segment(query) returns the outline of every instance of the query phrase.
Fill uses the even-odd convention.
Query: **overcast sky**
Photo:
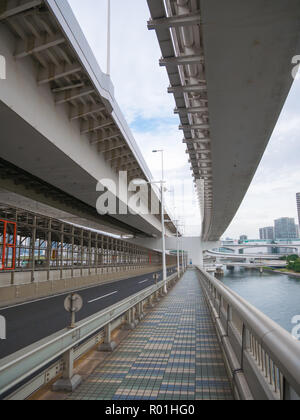
[[[175,106],[173,96],[166,93],[169,82],[165,68],[160,68],[158,62],[161,55],[155,32],[146,30],[149,13],[146,0],[111,0],[112,10],[111,78],[115,87],[115,96],[131,128],[135,138],[155,179],[160,179],[161,162],[158,155],[151,152],[155,148],[165,148],[165,157],[166,177],[169,189],[168,198],[169,207],[176,207],[176,216],[185,220],[186,234],[195,235],[200,234],[200,212],[194,192],[188,156],[182,143],[183,135],[178,129],[179,119],[172,113]],[[258,238],[258,227],[271,226],[275,218],[284,217],[293,217],[297,220],[296,200],[295,194],[300,191],[300,140],[299,136],[300,122],[300,80],[296,80],[258,170],[246,196],[234,220],[223,236],[238,238],[240,234],[246,234],[252,238]],[[107,0],[68,0],[103,71],[106,72],[106,8]]]

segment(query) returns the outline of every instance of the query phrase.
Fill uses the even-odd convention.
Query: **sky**
[[[161,161],[159,155],[151,153],[153,149],[164,149],[165,175],[168,190],[167,197],[167,206],[173,209],[172,214],[184,224],[185,235],[200,235],[200,211],[195,193],[189,164],[185,146],[182,142],[183,134],[178,129],[179,119],[173,112],[175,106],[174,97],[166,92],[169,82],[165,68],[159,66],[158,62],[161,54],[155,32],[147,30],[147,22],[150,16],[146,0],[111,0],[112,13],[111,44],[111,78],[115,88],[115,97],[122,110],[155,180],[161,180]],[[297,221],[296,192],[300,192],[300,140],[299,136],[300,122],[300,78],[295,82],[253,181],[233,221],[222,237],[238,238],[242,234],[246,234],[250,238],[258,238],[259,227],[272,226],[274,219],[281,217],[293,217]],[[107,0],[68,0],[99,63],[102,71],[106,72]]]

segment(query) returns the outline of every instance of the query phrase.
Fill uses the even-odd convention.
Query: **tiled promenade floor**
[[[212,322],[195,271],[187,271],[185,275],[158,305],[119,346],[88,378],[68,399],[75,400],[88,399],[111,400],[173,400],[232,399],[232,392]]]

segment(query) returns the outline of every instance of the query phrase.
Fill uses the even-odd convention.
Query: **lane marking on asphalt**
[[[149,279],[145,279],[147,280],[141,281],[140,280],[139,284],[145,283],[145,282],[149,281]]]
[[[88,303],[92,303],[94,302],[102,299],[112,295],[118,293],[118,291],[114,291],[114,292],[108,294],[92,300],[88,301]]]
[[[81,293],[79,292],[84,292],[84,291],[108,285],[108,284],[117,283],[123,281],[118,279],[111,282],[104,283],[101,285],[91,285],[86,287],[75,289],[71,291],[67,292],[63,292],[52,295],[46,296],[41,298],[33,299],[24,302],[18,303],[3,307],[0,306],[0,310],[2,311],[11,309],[27,305],[32,304],[43,301],[57,298],[63,296],[68,296],[68,294],[76,292]],[[135,276],[127,279],[125,280],[134,280],[134,279],[139,276]]]

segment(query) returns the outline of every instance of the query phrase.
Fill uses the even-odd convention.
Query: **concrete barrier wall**
[[[0,307],[23,302],[30,300],[53,295],[60,293],[79,289],[94,285],[98,285],[128,278],[154,272],[161,270],[161,266],[152,266],[150,267],[131,267],[121,271],[107,273],[107,268],[103,269],[97,269],[102,271],[101,273],[88,275],[88,270],[82,270],[85,275],[80,276],[80,270],[74,270],[75,277],[67,277],[72,274],[71,270],[67,270],[63,271],[63,278],[60,279],[60,270],[50,271],[50,280],[46,280],[47,272],[35,272],[35,282],[31,282],[31,272],[14,273],[15,285],[6,285],[0,288]],[[1,276],[1,283],[3,276]],[[26,282],[24,285],[24,278]]]

